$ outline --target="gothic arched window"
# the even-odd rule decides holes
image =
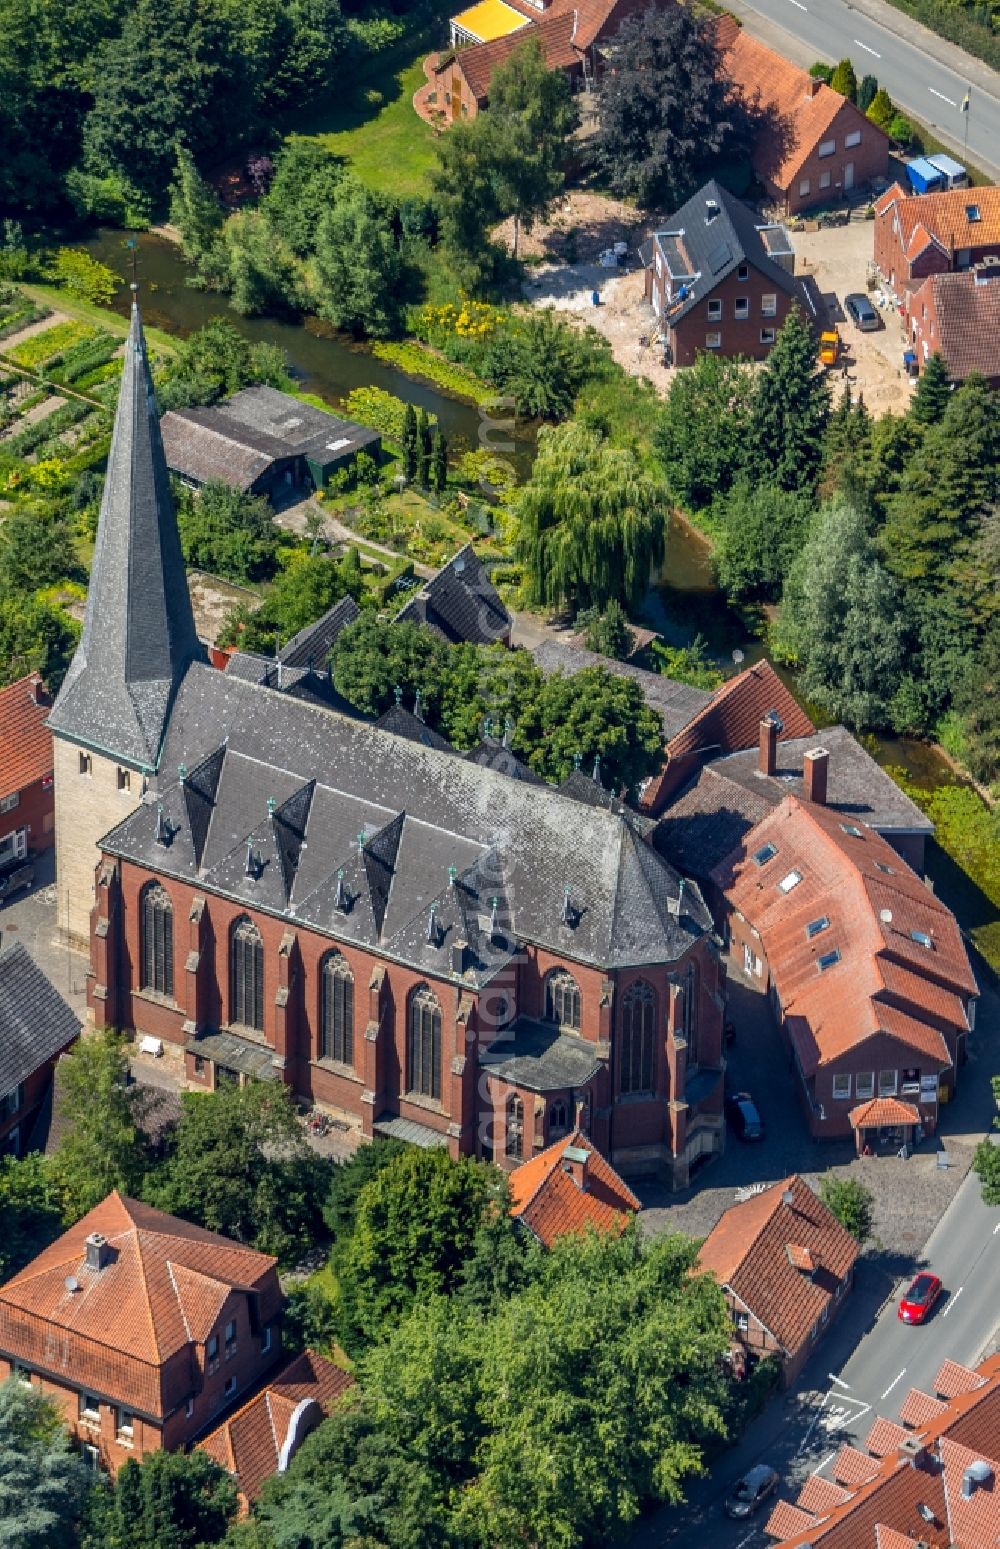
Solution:
[[[655,1035],[657,1004],[655,992],[650,984],[642,979],[631,984],[623,996],[621,1020],[621,1046],[619,1080],[620,1091],[623,1095],[652,1093],[655,1088]]]
[[[699,989],[698,973],[694,964],[689,962],[686,970],[684,982],[684,995],[682,1023],[684,1036],[687,1041],[687,1064],[689,1068],[698,1065],[699,1043],[699,1022],[698,1011]]]
[[[230,967],[231,989],[230,1022],[260,1031],[264,1029],[263,999],[263,942],[259,931],[250,918],[244,916],[235,922],[230,932]]]
[[[522,1100],[516,1095],[512,1095],[508,1100],[506,1107],[506,1138],[505,1147],[506,1155],[509,1159],[522,1160],[524,1153],[524,1110]]]
[[[426,984],[414,992],[410,1002],[408,1041],[408,1090],[439,1101],[441,1093],[441,1039],[442,1019],[439,1001]]]
[[[545,1019],[575,1030],[579,1030],[581,1021],[581,999],[579,986],[570,973],[561,969],[550,973],[545,982]]]
[[[346,959],[338,952],[330,952],[323,961],[321,976],[320,1057],[349,1065],[353,1063],[354,1053],[354,978]]]
[[[152,881],[143,888],[141,896],[141,960],[142,988],[170,998],[173,994],[173,947],[172,906],[169,896],[160,883]]]
[[[569,1127],[567,1115],[568,1113],[566,1101],[562,1098],[551,1103],[549,1110],[549,1138],[554,1139],[566,1133]]]

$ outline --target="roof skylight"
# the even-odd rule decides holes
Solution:
[[[777,885],[780,891],[786,894],[790,893],[803,879],[800,871],[793,869],[782,878]]]

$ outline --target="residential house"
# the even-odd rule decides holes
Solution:
[[[855,1107],[874,1098],[900,1098],[915,1108],[923,1132],[935,1132],[939,1104],[953,1094],[974,1020],[978,989],[956,919],[880,834],[860,821],[843,817],[828,807],[789,795],[751,830],[713,873],[713,883],[725,897],[730,950],[747,977],[769,993],[798,1079],[799,1094],[811,1133],[817,1138],[849,1136],[855,1129],[850,1118]]]
[[[499,644],[510,645],[513,621],[490,578],[487,568],[469,542],[434,575],[413,591],[396,615],[395,621],[423,624],[450,644],[465,642],[484,645]]]
[[[724,1291],[732,1316],[735,1341],[745,1355],[758,1358],[773,1354],[779,1360],[785,1385],[795,1380],[851,1289],[859,1245],[800,1176],[794,1174],[728,1208],[700,1247],[698,1269],[714,1273]]]
[[[55,809],[52,736],[47,727],[48,713],[51,703],[39,673],[32,673],[0,690],[0,871],[10,862],[26,858],[29,850],[44,851],[54,843]]]
[[[679,366],[691,365],[704,350],[753,359],[765,359],[793,303],[805,297],[794,275],[794,253],[788,234],[780,224],[761,222],[754,212],[712,179],[670,217],[643,248],[646,295],[658,318],[668,361]]]
[[[574,89],[592,84],[603,65],[605,46],[628,16],[648,8],[649,0],[481,0],[450,19],[450,48],[437,58],[432,55],[426,67],[432,87],[426,103],[449,120],[472,118],[487,105],[490,81],[495,70],[506,63],[516,48],[529,39],[538,40],[548,69],[565,71]]]
[[[983,1549],[1000,1541],[1000,1355],[993,1355],[973,1370],[945,1360],[935,1380],[935,1396],[911,1390],[900,1413],[914,1417],[902,1424],[876,1417],[862,1448],[842,1446],[830,1465],[831,1479],[815,1473],[805,1482],[794,1503],[779,1500],[763,1529],[778,1549],[963,1549]]]
[[[780,740],[772,717],[765,717],[760,726],[758,747],[720,756],[705,764],[695,779],[672,801],[660,819],[654,839],[657,848],[673,864],[698,880],[715,910],[717,901],[712,888],[711,873],[765,815],[791,794],[838,813],[844,821],[860,821],[880,834],[920,876],[924,870],[926,842],[935,826],[844,726],[827,727],[821,734]]]
[[[952,382],[961,383],[973,373],[981,374],[992,387],[1000,389],[1000,264],[1000,259],[969,270],[929,275],[915,290],[908,290],[902,304],[903,322],[920,370],[934,353],[943,356]]]
[[[850,101],[752,37],[729,16],[719,21],[719,42],[725,50],[724,67],[745,100],[765,115],[765,125],[758,133],[752,153],[755,172],[772,199],[789,215],[838,201],[888,175],[890,138]]]
[[[924,195],[910,195],[896,182],[875,203],[874,259],[884,281],[901,307],[928,276],[978,268],[987,260],[1000,258],[1000,187],[961,188]]]
[[[244,389],[220,404],[167,411],[160,426],[168,469],[194,489],[211,482],[222,482],[240,491],[280,499],[303,489],[324,489],[332,473],[351,467],[359,451],[379,460],[381,449],[380,433],[339,418],[264,384]]]
[[[698,890],[658,856],[627,812],[585,802],[340,714],[201,661],[183,576],[138,307],[134,309],[91,581],[82,639],[50,718],[67,775],[58,841],[82,875],[66,914],[70,929],[89,914],[88,1004],[101,1023],[160,1038],[183,1050],[188,1079],[206,1090],[227,1079],[280,1079],[309,1101],[326,1104],[370,1136],[397,1134],[484,1158],[504,1153],[508,1101],[516,1094],[533,1118],[524,1138],[532,1154],[572,1121],[620,1168],[658,1172],[683,1187],[693,1160],[722,1147],[724,972],[710,914]],[[427,614],[446,626],[489,636],[499,610],[469,561],[429,589]],[[115,811],[118,772],[138,774],[129,802]]]
[[[621,1233],[642,1204],[583,1132],[576,1129],[514,1169],[509,1179],[513,1203],[510,1214],[545,1247],[550,1249],[557,1238],[570,1233]],[[507,1153],[523,1154],[523,1113],[514,1102],[509,1106],[507,1140]]]
[[[60,1055],[74,1043],[82,1028],[79,1020],[20,942],[4,948],[0,937],[0,1153],[18,1156],[27,1148],[31,1127],[51,1088],[54,1066]]]
[[[15,1376],[56,1401],[70,1430],[93,1465],[115,1472],[129,1457],[140,1461],[156,1449],[182,1450],[240,1396],[255,1388],[281,1356],[281,1297],[275,1259],[114,1192],[0,1288],[0,1378]]]
[[[306,1350],[270,1376],[263,1387],[245,1404],[196,1445],[232,1476],[238,1491],[240,1513],[245,1515],[256,1502],[267,1479],[285,1471],[303,1441],[354,1386],[354,1377],[313,1350]]]

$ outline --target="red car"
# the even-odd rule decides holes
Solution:
[[[898,1311],[899,1320],[912,1324],[921,1324],[926,1320],[941,1294],[943,1288],[940,1278],[928,1272],[921,1272],[915,1278],[900,1300]]]

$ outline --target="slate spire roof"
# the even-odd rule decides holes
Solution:
[[[175,691],[189,663],[201,657],[188,591],[138,304],[134,301],[81,640],[48,722],[56,733],[144,770],[155,771]]]

